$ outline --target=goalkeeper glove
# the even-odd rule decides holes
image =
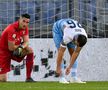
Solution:
[[[13,51],[13,55],[17,57],[21,57],[22,56],[23,46],[21,45]]]

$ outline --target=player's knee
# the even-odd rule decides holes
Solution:
[[[33,53],[33,49],[31,47],[27,47],[26,49],[28,53],[27,54]]]
[[[29,52],[32,53],[33,53],[33,48],[32,50],[31,46]]]
[[[5,78],[1,78],[0,81],[1,82],[6,82],[6,79]]]
[[[0,82],[6,82],[7,81],[6,74],[0,74]]]

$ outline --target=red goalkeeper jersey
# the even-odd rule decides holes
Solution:
[[[29,34],[28,30],[28,26],[26,29],[19,29],[19,25],[18,21],[16,22],[15,22],[12,24],[8,25],[2,33],[0,39],[0,50],[2,50],[9,51],[8,46],[8,41],[16,42],[15,43],[15,45],[20,45],[23,39],[21,38],[24,36]]]

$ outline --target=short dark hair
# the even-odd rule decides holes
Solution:
[[[77,40],[79,44],[79,47],[83,47],[86,43],[87,41],[87,37],[83,35],[79,34]]]
[[[24,17],[30,19],[30,15],[26,13],[24,14],[22,14],[21,17]]]

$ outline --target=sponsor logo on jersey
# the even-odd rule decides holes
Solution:
[[[81,29],[75,29],[75,32],[81,32]]]

